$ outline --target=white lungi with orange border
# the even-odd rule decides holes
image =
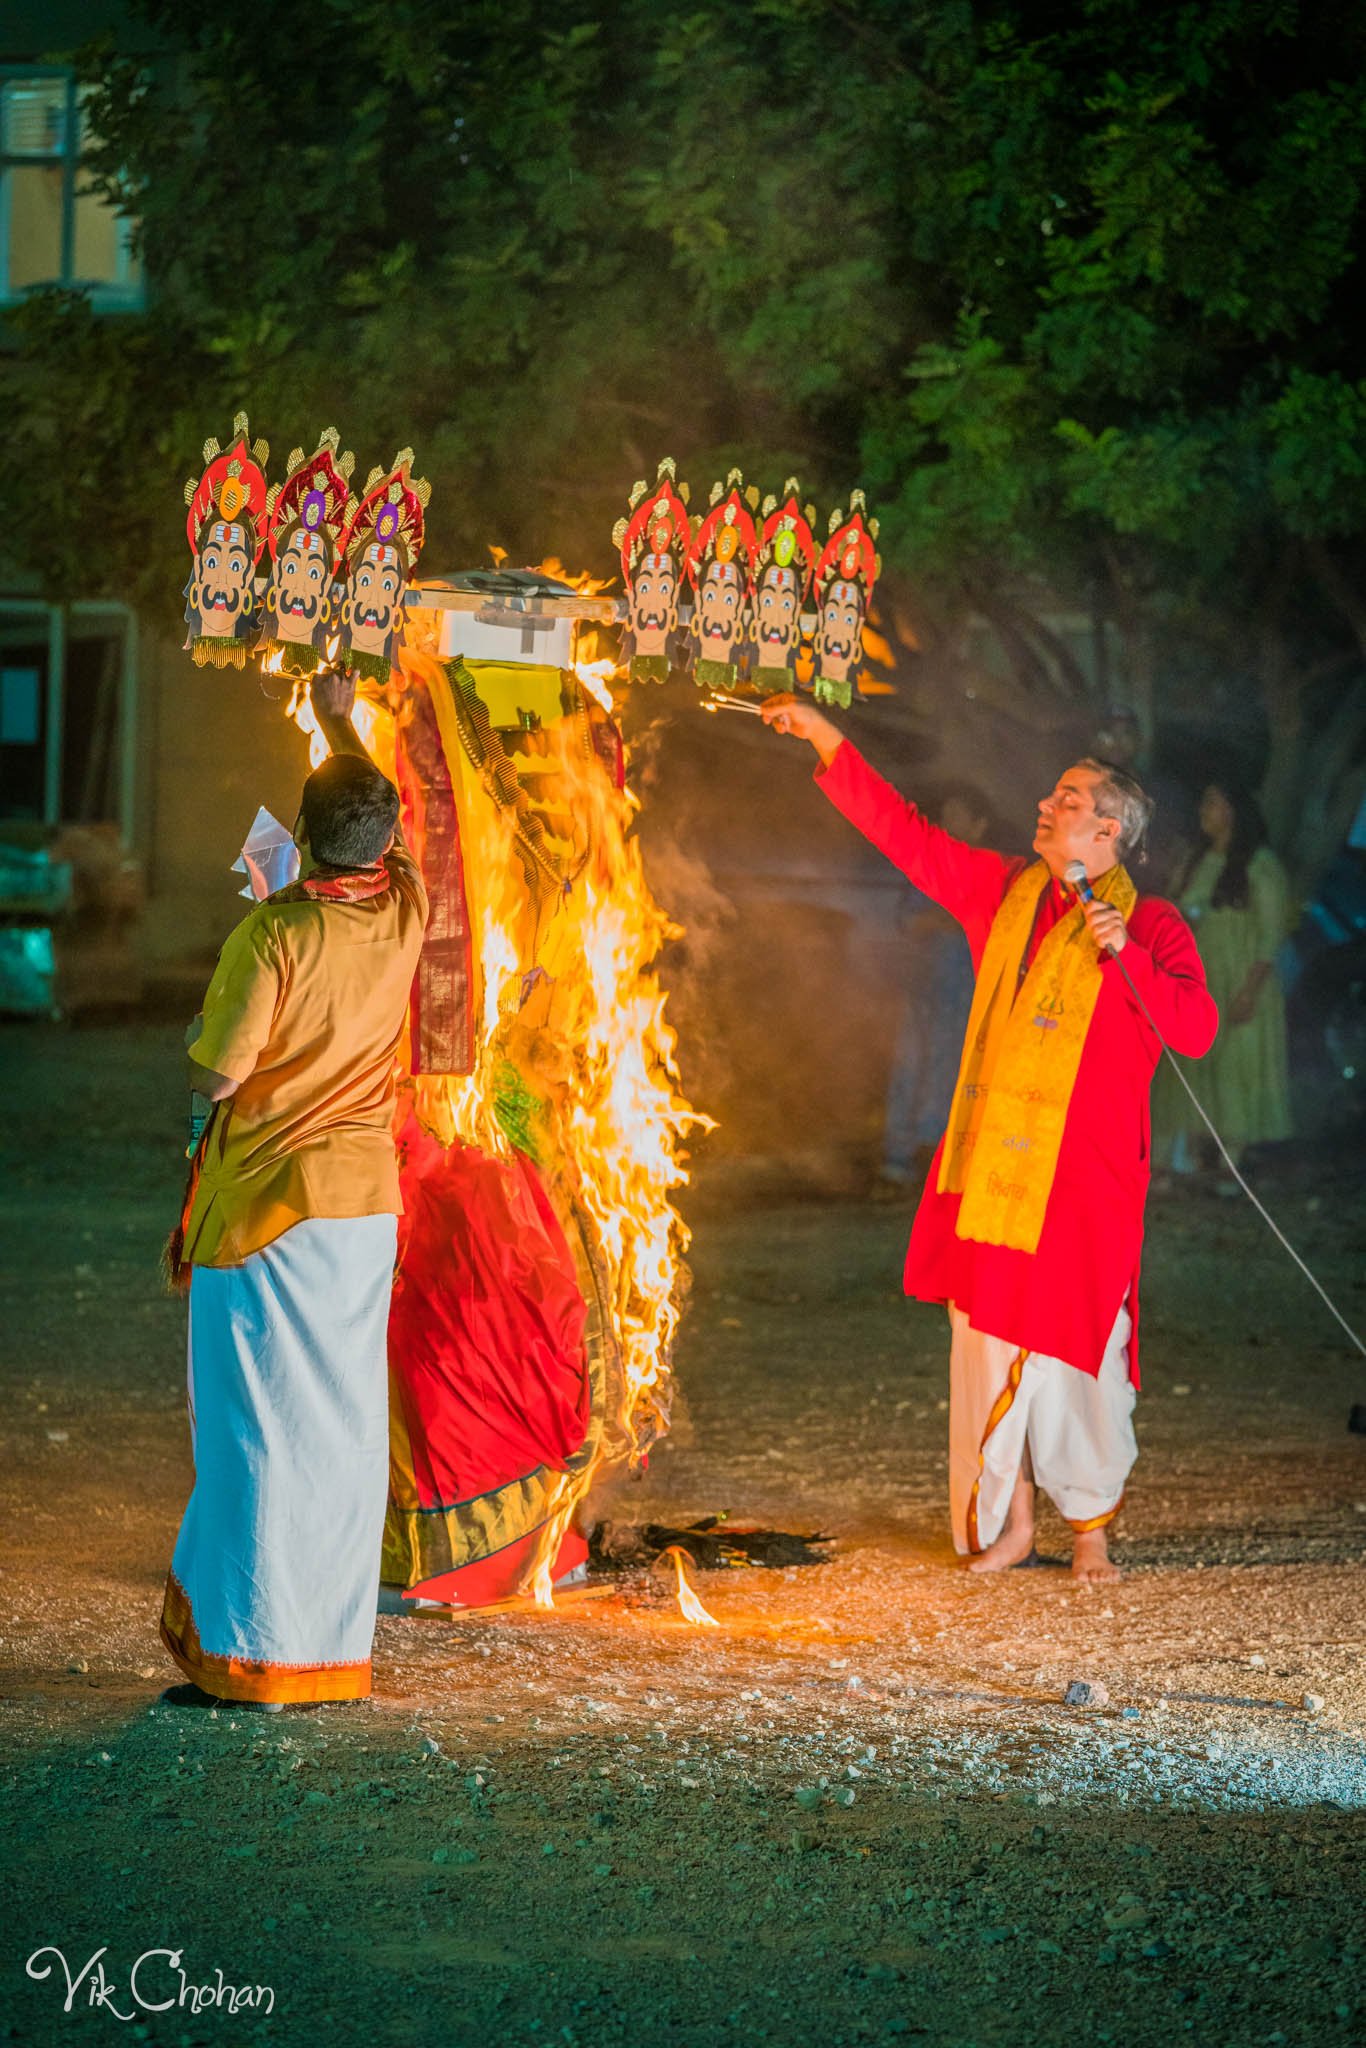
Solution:
[[[301,1221],[237,1266],[194,1268],[190,1296],[190,1396],[195,1475],[168,1578],[161,1630],[164,1643],[188,1678],[220,1697],[248,1701],[315,1702],[368,1696],[388,1479],[387,1327],[396,1244],[396,1217],[389,1214]]]
[[[953,1542],[960,1555],[981,1552],[1000,1536],[1027,1445],[1034,1478],[1076,1532],[1103,1526],[1117,1514],[1138,1449],[1131,1419],[1136,1394],[1129,1375],[1128,1346],[1132,1326],[1127,1306],[1120,1309],[1096,1377],[1058,1359],[1029,1351],[971,1328],[967,1315],[950,1303],[950,1501]]]

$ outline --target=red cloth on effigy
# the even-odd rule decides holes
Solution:
[[[468,1145],[444,1146],[409,1125],[404,1134],[402,1185],[406,1209],[399,1226],[399,1265],[390,1318],[391,1363],[413,1422],[414,1474],[425,1505],[483,1494],[543,1464],[558,1468],[582,1446],[590,1420],[590,1395],[583,1340],[586,1310],[571,1252],[533,1165],[519,1154],[501,1160]]]
[[[592,1389],[585,1345],[586,1309],[574,1257],[535,1167],[520,1154],[498,1159],[468,1144],[441,1145],[410,1120],[399,1141],[404,1212],[399,1224],[399,1262],[389,1318],[391,1397],[403,1425],[395,1433],[391,1491],[403,1504],[412,1499],[429,1532],[420,1545],[430,1569],[409,1575],[409,1590],[474,1605],[514,1593],[535,1552],[557,1481],[585,1444],[592,1421]],[[581,1541],[568,1532],[553,1572],[577,1565],[585,1551]]]
[[[1161,1049],[1112,955],[1102,955],[1103,984],[1082,1052],[1038,1248],[1032,1253],[962,1238],[956,1232],[961,1195],[937,1192],[942,1139],[914,1222],[905,1267],[905,1292],[921,1300],[956,1303],[977,1330],[1097,1375],[1119,1308],[1129,1298],[1134,1327],[1129,1351],[1131,1376],[1138,1383],[1138,1282],[1150,1148],[1149,1086]],[[928,821],[845,741],[815,780],[832,803],[921,890],[962,924],[977,968],[996,912],[1027,860],[965,845]],[[1199,1058],[1214,1040],[1218,1019],[1191,931],[1174,906],[1158,897],[1140,897],[1130,917],[1122,960],[1164,1038],[1179,1053]],[[1055,880],[1043,893],[1027,960],[1054,924],[1075,907],[1076,896]]]
[[[415,685],[409,691],[407,719],[399,728],[395,762],[406,836],[419,860],[429,899],[429,916],[412,990],[409,1019],[409,1071],[413,1074],[468,1074],[474,1069],[476,1003],[472,927],[465,876],[458,805],[429,689]]]

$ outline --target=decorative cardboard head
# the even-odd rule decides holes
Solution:
[[[795,478],[785,484],[782,504],[772,495],[765,500],[757,554],[753,636],[758,654],[757,676],[763,677],[792,666],[800,636],[800,616],[810,589],[816,551],[811,524],[815,508],[799,505]],[[789,687],[775,676],[774,686]]]
[[[873,544],[878,530],[876,520],[865,524],[863,494],[857,490],[851,495],[849,515],[838,509],[830,515],[830,536],[816,563],[814,581],[817,607],[815,695],[847,706],[852,696],[852,675],[862,658],[863,636],[870,600],[881,566]]]
[[[264,545],[267,490],[264,469],[269,447],[260,438],[249,447],[247,414],[234,417],[232,444],[223,452],[215,438],[205,442],[203,474],[186,482],[187,534],[192,560],[191,578],[185,589],[188,636],[185,644],[197,664],[243,666],[256,628],[255,574]]]
[[[630,496],[631,517],[617,521],[612,538],[620,550],[631,640],[631,674],[662,679],[667,674],[669,637],[677,628],[679,597],[687,563],[691,535],[686,486],[674,488],[675,462],[667,456],[660,464],[653,490],[642,479],[633,486]]]
[[[266,535],[271,560],[261,644],[309,648],[321,654],[337,631],[334,586],[339,571],[340,545],[350,507],[348,480],[355,461],[349,451],[337,459],[338,430],[325,429],[316,452],[305,461],[301,448],[290,453],[286,481],[269,493]]]
[[[409,479],[412,449],[403,449],[389,472],[373,469],[341,543],[346,588],[340,609],[341,659],[349,665],[387,679],[401,632],[406,588],[424,541],[424,510],[430,498],[430,485],[423,479]]]
[[[694,594],[693,634],[697,648],[697,680],[706,684],[719,679],[713,672],[717,664],[733,669],[747,636],[754,585],[753,578],[757,541],[752,511],[758,500],[757,490],[745,491],[740,471],[734,470],[711,490],[711,508],[694,533],[687,569]]]

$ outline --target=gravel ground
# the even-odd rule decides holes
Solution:
[[[1362,1866],[1366,1755],[1360,1568],[1366,1549],[1366,1441],[1343,1426],[1366,1374],[1249,1210],[1190,1195],[1156,1209],[1150,1226],[1139,1463],[1118,1545],[1122,1582],[1082,1589],[1059,1566],[979,1581],[956,1568],[945,1532],[945,1342],[942,1317],[896,1292],[907,1214],[855,1204],[745,1205],[733,1169],[708,1172],[692,1200],[695,1282],[677,1362],[688,1414],[646,1478],[610,1504],[618,1518],[682,1520],[722,1510],[836,1538],[825,1567],[696,1576],[717,1628],[688,1627],[658,1576],[594,1585],[552,1614],[378,1623],[374,1700],[302,1715],[183,1714],[159,1703],[172,1673],[154,1634],[162,1578],[190,1475],[183,1402],[183,1309],[158,1295],[153,1260],[178,1191],[179,1033],[149,1026],[64,1033],[13,1026],[0,1032],[7,1115],[0,1143],[4,1770],[0,2038],[39,2043],[117,2037],[172,2043],[654,2044],[1033,2043],[1350,2043],[1366,2033]],[[1361,1185],[1299,1173],[1269,1189],[1290,1233],[1359,1323]],[[81,1972],[68,2014],[62,1964],[36,1982],[25,1964],[45,1944]],[[1073,1678],[1105,1684],[1101,1709],[1061,1704]],[[1065,1530],[1044,1520],[1041,1547],[1063,1559]]]

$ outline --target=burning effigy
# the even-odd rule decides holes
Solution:
[[[403,836],[420,866],[430,908],[401,1048],[394,1128],[403,1205],[389,1327],[390,1481],[381,1575],[391,1600],[477,1608],[530,1589],[541,1604],[588,1559],[592,1498],[609,1475],[640,1467],[669,1424],[687,1231],[675,1205],[688,1133],[707,1121],[684,1096],[656,962],[673,929],[645,880],[613,682],[662,680],[680,666],[719,704],[798,684],[846,700],[877,565],[860,502],[836,516],[820,557],[794,481],[763,503],[732,473],[695,526],[671,461],[631,494],[630,516],[616,528],[626,595],[622,605],[589,579],[496,567],[437,579],[418,575],[429,492],[406,449],[351,493],[352,459],[329,428],[311,457],[294,450],[283,483],[266,485],[267,450],[239,416],[227,451],[207,443],[203,477],[189,486],[188,646],[197,662],[243,666],[249,654],[293,685],[288,707],[321,762],[328,746],[310,711],[309,681],[322,664],[356,675],[355,729],[400,795]],[[241,863],[256,894],[278,884],[281,834],[259,818]],[[625,623],[622,665],[597,650],[602,629]],[[813,588],[821,611],[803,619]]]
[[[586,609],[576,592],[535,577],[489,576],[424,587],[408,605],[388,681],[365,681],[366,744],[400,789],[406,835],[421,864],[433,910],[413,991],[395,1131],[404,1204],[390,1331],[391,1481],[382,1580],[412,1597],[471,1606],[510,1596],[529,1583],[540,1597],[588,1556],[581,1506],[603,1469],[638,1464],[668,1423],[670,1362],[686,1233],[670,1196],[686,1176],[680,1143],[697,1118],[682,1093],[653,964],[670,928],[643,879],[621,739],[597,673],[574,666],[572,636]]]

